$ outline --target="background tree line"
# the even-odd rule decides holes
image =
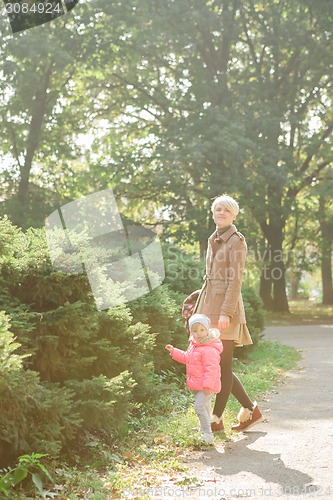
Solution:
[[[207,237],[213,228],[209,209],[212,198],[224,191],[238,196],[244,212],[239,228],[245,231],[257,259],[260,276],[260,293],[266,307],[278,311],[288,310],[286,290],[286,270],[293,274],[293,284],[314,253],[322,269],[323,303],[332,303],[332,130],[332,0],[302,1],[271,0],[267,2],[230,0],[122,1],[91,0],[78,5],[71,13],[41,27],[12,36],[4,18],[2,22],[3,43],[1,49],[1,97],[2,211],[23,228],[42,225],[44,217],[59,204],[97,190],[112,187],[125,213],[141,223],[159,227],[165,240],[190,244],[199,243],[200,254],[204,253]]]

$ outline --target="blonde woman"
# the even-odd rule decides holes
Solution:
[[[214,200],[211,208],[216,229],[208,240],[205,281],[200,293],[195,312],[207,315],[210,319],[212,327],[216,327],[221,331],[220,338],[223,344],[223,351],[221,355],[221,374],[222,390],[217,394],[211,420],[211,427],[214,432],[224,430],[223,419],[223,414],[231,392],[242,406],[238,414],[238,424],[231,428],[236,431],[245,431],[254,425],[262,421],[262,415],[256,402],[251,401],[239,379],[233,372],[233,352],[236,345],[240,346],[252,343],[251,337],[246,325],[245,311],[241,294],[242,278],[247,252],[247,246],[244,236],[238,232],[234,222],[239,212],[239,205],[233,198],[227,195],[221,195]]]

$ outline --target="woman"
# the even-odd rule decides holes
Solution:
[[[253,343],[246,325],[244,306],[241,294],[242,276],[246,259],[247,247],[244,237],[233,224],[239,212],[239,205],[231,196],[223,195],[216,198],[211,207],[214,221],[216,225],[216,231],[209,237],[207,250],[205,283],[201,290],[195,310],[196,313],[206,314],[211,320],[212,327],[217,327],[220,331],[224,349],[221,355],[221,373],[222,389],[217,395],[211,419],[211,427],[214,432],[224,430],[223,419],[223,413],[231,392],[242,406],[238,414],[238,424],[231,428],[236,431],[244,431],[262,421],[262,415],[256,402],[251,401],[237,376],[232,371],[234,347]]]

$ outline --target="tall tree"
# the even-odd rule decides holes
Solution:
[[[30,182],[34,167],[42,175],[46,165],[57,163],[55,156],[70,156],[76,146],[68,141],[68,136],[75,128],[75,121],[69,126],[63,113],[62,104],[70,91],[65,85],[73,72],[79,56],[78,47],[72,47],[71,51],[66,51],[71,34],[63,21],[58,21],[55,26],[52,24],[24,32],[20,35],[5,36],[1,49],[1,83],[3,91],[0,111],[1,115],[2,153],[7,157],[7,169],[3,186],[9,186],[9,193],[15,191],[17,200],[17,212],[14,217],[16,223],[22,225],[24,221]],[[62,36],[57,36],[61,30]],[[63,141],[56,142],[62,137]]]
[[[322,286],[322,290],[323,294],[322,303],[326,305],[333,305],[333,294],[332,269],[333,233],[333,212],[332,195],[326,195],[322,192],[319,197],[318,216],[321,235],[320,243],[321,247],[321,264]],[[328,186],[326,186],[326,193],[328,193],[327,188],[330,189],[330,193],[332,193],[333,184],[332,180],[327,182]]]
[[[331,56],[333,23],[326,24],[327,31],[323,30],[322,22],[323,16],[322,5],[310,6],[303,3],[278,1],[265,4],[250,2],[241,10],[245,36],[244,43],[248,48],[247,58],[242,60],[249,71],[243,71],[248,77],[250,124],[254,146],[252,162],[247,164],[256,170],[256,175],[245,176],[246,181],[250,180],[249,189],[255,188],[256,196],[252,196],[252,208],[266,238],[270,257],[262,275],[261,290],[266,307],[278,310],[288,310],[285,288],[285,274],[284,239],[285,225],[295,203],[295,197],[304,188],[313,184],[316,179],[331,164],[333,157],[331,151],[333,124],[333,116],[327,104],[332,97],[331,86],[332,81],[331,74],[333,62]]]
[[[84,157],[85,148],[81,136],[85,136],[88,130],[92,134],[94,119],[101,110],[89,109],[88,99],[97,95],[102,89],[96,88],[88,95],[86,91],[89,87],[92,73],[103,70],[98,65],[98,45],[103,37],[109,43],[108,54],[114,56],[112,40],[117,41],[118,22],[114,21],[112,29],[106,24],[99,25],[100,8],[92,6],[93,2],[89,1],[79,6],[72,13],[46,24],[15,35],[6,34],[2,40],[0,70],[1,99],[0,104],[1,130],[1,155],[6,166],[2,173],[2,186],[8,191],[6,196],[15,193],[17,211],[11,214],[11,219],[20,226],[32,225],[33,221],[27,219],[27,207],[29,199],[29,184],[33,181],[46,188],[52,188],[56,191],[68,194],[67,185],[74,173],[71,163],[80,158],[79,164],[85,164]],[[99,33],[99,37],[95,37],[95,30]]]

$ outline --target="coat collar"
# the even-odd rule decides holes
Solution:
[[[221,240],[224,242],[228,241],[231,236],[236,232],[237,232],[237,228],[233,223],[231,226],[226,232],[222,233],[222,235],[218,236],[216,229],[213,234],[209,237],[210,242],[213,243],[216,239]]]

